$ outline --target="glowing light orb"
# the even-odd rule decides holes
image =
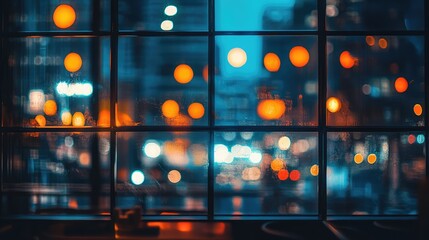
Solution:
[[[203,117],[205,112],[204,106],[200,103],[195,102],[195,103],[190,104],[188,108],[188,113],[191,118],[195,119],[199,119]]]
[[[405,92],[408,88],[408,81],[403,77],[399,77],[395,80],[394,87],[395,85],[395,89],[398,93],[402,93]]]
[[[277,99],[268,99],[266,100],[261,100],[258,104],[257,109],[257,113],[260,118],[264,120],[275,120],[281,118],[283,114],[284,114],[286,110],[286,106],[283,100]]]
[[[359,154],[355,154],[354,158],[354,162],[357,164],[361,164],[363,162],[364,158],[362,154],[358,153]]]
[[[145,177],[142,171],[136,170],[132,173],[131,178],[131,180],[133,184],[137,185],[141,185],[144,182],[145,178]]]
[[[83,113],[79,112],[75,112],[72,117],[72,125],[76,127],[83,127],[85,124],[85,118]]]
[[[300,175],[301,175],[299,170],[293,170],[290,172],[290,176],[289,176],[291,181],[298,181],[300,179]]]
[[[64,112],[61,114],[61,118],[63,125],[66,125],[67,126],[72,124],[72,116],[70,112]]]
[[[285,169],[282,169],[278,172],[277,177],[280,179],[278,180],[284,181],[288,179],[289,175],[289,171]]]
[[[46,118],[42,115],[38,115],[35,117],[35,121],[39,124],[38,125],[42,127],[46,126]]]
[[[310,169],[310,174],[313,176],[318,176],[319,172],[319,166],[316,164],[314,164]]]
[[[309,53],[307,49],[301,46],[296,46],[292,48],[289,53],[289,58],[293,66],[300,68],[306,66],[309,61],[310,57]]]
[[[417,116],[421,116],[423,112],[423,109],[421,105],[419,104],[415,104],[413,107],[414,114]]]
[[[380,38],[378,42],[379,47],[383,49],[386,49],[388,46],[388,41],[384,38]]]
[[[283,160],[278,158],[274,159],[271,163],[270,166],[273,171],[279,171],[284,168],[285,165]]]
[[[167,31],[169,31],[173,29],[174,25],[172,21],[168,20],[164,20],[161,24],[160,26],[162,30]]]
[[[73,25],[76,19],[76,15],[75,11],[70,5],[62,4],[61,4],[54,10],[53,17],[54,24],[59,28],[64,29],[68,28]]]
[[[230,65],[236,68],[242,67],[247,61],[247,55],[245,51],[243,49],[239,48],[234,48],[230,50],[227,56],[227,59]]]
[[[278,141],[278,146],[280,150],[287,150],[289,149],[291,145],[291,141],[289,137],[285,136],[281,137]]]
[[[258,163],[261,162],[262,158],[262,154],[259,152],[252,152],[249,157],[250,162],[254,163]]]
[[[68,71],[73,73],[78,71],[81,69],[82,65],[82,59],[80,55],[76,53],[72,52],[65,57],[64,62],[64,66],[66,69]]]
[[[375,154],[369,154],[367,158],[368,163],[370,164],[374,164],[376,162],[377,158]]]
[[[409,144],[414,144],[416,140],[416,137],[412,134],[410,134],[407,139]]]
[[[356,62],[357,62],[357,58],[353,57],[348,51],[343,51],[340,55],[340,63],[343,68],[349,69],[355,66]]]
[[[167,6],[164,10],[164,14],[168,16],[173,16],[177,14],[177,7],[173,5],[171,5]]]
[[[182,84],[185,84],[191,81],[194,75],[192,68],[189,65],[185,64],[181,64],[177,66],[174,71],[174,77],[176,81]]]
[[[367,46],[374,46],[375,44],[375,38],[372,36],[366,36],[365,41],[366,39],[366,43],[369,45]]]
[[[55,101],[53,100],[47,100],[44,105],[44,109],[43,107],[44,113],[48,116],[54,116],[56,114],[57,110],[57,105]]]
[[[172,100],[166,100],[162,105],[161,110],[163,115],[167,118],[173,118],[179,115],[179,105],[176,101]]]
[[[338,98],[334,97],[329,97],[326,103],[327,110],[332,113],[334,113],[338,112],[341,108],[341,102]]]
[[[167,176],[169,181],[174,184],[180,182],[181,178],[181,173],[179,171],[175,170],[171,170],[168,174]]]
[[[268,53],[267,53],[264,58],[264,65],[267,70],[271,72],[276,72],[280,69],[281,63],[280,58],[274,53],[270,53],[272,52]]]
[[[423,144],[425,140],[425,136],[423,134],[419,134],[417,137],[417,143],[419,144]]]
[[[91,155],[87,152],[82,152],[79,156],[79,164],[82,166],[86,166],[86,167],[90,166],[91,162]]]
[[[158,143],[154,142],[147,142],[144,147],[144,151],[145,155],[151,158],[156,158],[160,156],[161,152],[161,148]]]

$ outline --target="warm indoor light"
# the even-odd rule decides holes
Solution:
[[[85,118],[83,113],[79,112],[75,112],[72,117],[72,125],[76,127],[81,127],[85,125]]]
[[[242,67],[247,61],[247,57],[246,53],[243,49],[239,48],[234,48],[229,51],[227,58],[230,65],[236,68]]]
[[[338,112],[341,108],[341,102],[338,98],[334,97],[330,97],[327,101],[326,103],[326,107],[329,112],[334,113]]]
[[[279,57],[274,53],[270,53],[272,52],[268,53],[267,53],[264,58],[264,65],[267,70],[271,72],[277,72],[280,68],[281,62]]]
[[[35,121],[39,124],[38,125],[42,127],[46,126],[46,118],[42,115],[38,115],[35,117]]]
[[[174,25],[172,21],[168,20],[164,20],[161,24],[161,26],[160,26],[162,30],[167,31],[169,31],[173,29]]]
[[[166,100],[162,105],[161,110],[163,115],[167,118],[173,118],[179,115],[179,105],[176,101],[172,100]]]
[[[377,158],[375,154],[369,154],[367,158],[368,163],[370,164],[374,164],[376,162]]]
[[[310,169],[310,174],[313,176],[318,176],[319,172],[319,166],[316,164],[314,164]]]
[[[396,79],[394,84],[395,88],[395,89],[398,93],[402,93],[406,91],[408,88],[408,82],[404,77],[400,77]]]
[[[273,171],[279,171],[284,168],[284,161],[281,159],[277,158],[275,159],[271,162],[270,166]]]
[[[204,106],[200,103],[195,102],[195,103],[190,104],[188,108],[188,113],[191,118],[195,119],[199,119],[203,117],[205,112]]]
[[[66,125],[67,126],[72,124],[72,117],[71,113],[67,111],[68,112],[64,112],[61,114],[61,118],[63,125]]]
[[[375,38],[372,36],[366,36],[366,40],[365,38],[367,44],[370,46],[374,46],[375,44]]]
[[[290,148],[291,142],[290,138],[286,136],[281,137],[278,141],[278,146],[280,150],[288,150]]]
[[[168,174],[167,176],[169,181],[174,184],[180,182],[181,178],[181,173],[179,171],[175,170],[171,170]]]
[[[423,109],[421,105],[419,104],[415,104],[413,108],[413,110],[416,116],[421,116],[423,112]]]
[[[53,14],[53,19],[54,23],[58,28],[65,29],[71,26],[72,26],[76,19],[76,15],[75,11],[70,5],[62,4],[55,9],[55,10]]]
[[[261,100],[258,104],[257,109],[257,113],[260,118],[264,120],[275,120],[281,118],[283,114],[284,114],[286,110],[286,106],[283,100],[277,99],[268,99],[266,100]]]
[[[80,70],[82,66],[82,60],[80,55],[76,53],[72,52],[65,57],[64,61],[64,65],[67,71],[74,73]]]
[[[174,77],[176,81],[180,83],[185,84],[191,81],[194,75],[192,68],[188,65],[184,64],[181,64],[177,66],[174,71]]]
[[[358,153],[354,156],[354,162],[357,164],[361,164],[363,162],[364,158],[362,154]]]
[[[54,116],[56,114],[57,110],[57,105],[55,101],[53,100],[47,100],[44,105],[44,109],[43,107],[44,113],[48,116]]]
[[[288,170],[284,169],[281,169],[278,173],[277,175],[279,179],[279,180],[284,181],[288,179],[289,175],[289,174]]]
[[[343,51],[340,55],[340,63],[342,67],[348,69],[352,68],[356,64],[357,60],[358,59],[354,57],[347,51]]]
[[[296,46],[292,48],[289,53],[289,58],[292,64],[296,67],[301,68],[299,67],[304,67],[309,61],[310,57],[309,53],[306,48],[305,48],[301,46]]]
[[[383,49],[386,49],[388,47],[388,43],[386,39],[384,38],[380,38],[378,42],[379,47]]]
[[[298,181],[300,179],[300,175],[301,175],[299,170],[293,170],[290,172],[290,176],[289,176],[291,181]]]

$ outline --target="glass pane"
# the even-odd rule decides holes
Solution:
[[[119,28],[122,30],[149,31],[208,31],[208,0],[169,1],[147,0],[119,0]]]
[[[25,31],[78,31],[82,30],[86,31],[109,30],[110,24],[110,0],[78,0],[56,1],[34,0],[17,0],[15,1],[8,1],[8,10],[4,12],[7,14],[5,18],[6,23],[5,25],[10,32]]]
[[[228,0],[215,0],[215,22],[216,30],[227,31],[249,31],[272,30],[313,30],[317,29],[317,1],[313,0],[300,1],[292,0],[236,0],[232,1]]]
[[[424,48],[423,37],[387,36],[359,36],[355,37],[329,37],[327,46],[328,52],[328,75],[327,124],[337,126],[355,126],[359,125],[386,126],[422,126],[424,122],[424,69]]]
[[[259,214],[276,215],[317,214],[318,178],[318,138],[316,133],[288,133],[274,132],[270,133],[252,132],[216,132],[215,137],[214,153],[215,169],[215,215],[252,215]]]
[[[207,150],[209,136],[206,132],[196,133],[186,133],[182,132],[168,133],[134,133],[122,132],[117,135],[118,162],[117,169],[117,207],[122,208],[131,208],[135,206],[140,206],[144,215],[203,215],[207,214],[208,155]]]
[[[424,30],[424,0],[358,0],[344,0],[340,1],[334,0],[326,0],[326,4],[327,28],[330,30]]]
[[[29,216],[34,214],[38,215],[83,214],[96,214],[109,215],[110,203],[109,165],[110,147],[109,133],[67,133],[63,132],[47,133],[32,132],[34,133],[6,133],[3,137],[3,147],[2,176],[3,180],[1,212],[7,215],[25,214]]]
[[[109,113],[110,51],[110,43],[108,38],[59,38],[34,37],[30,38],[11,38],[7,40],[9,54],[7,73],[8,81],[2,81],[3,100],[5,113],[3,117],[3,126],[36,127],[53,126],[66,127],[73,126],[77,127],[92,126],[109,126],[109,119],[105,112]]]
[[[341,132],[341,133],[328,133],[327,158],[328,156],[327,168],[328,214],[339,215],[398,215],[417,214],[418,187],[425,176],[425,136],[421,133],[355,133]]]
[[[216,56],[216,102],[216,125],[276,125],[299,126],[317,126],[317,101],[318,75],[317,38],[312,36],[221,36],[216,38],[217,51]]]
[[[117,126],[151,125],[187,126],[192,125],[207,125],[208,113],[208,98],[207,85],[208,73],[207,69],[208,59],[208,37],[121,37],[119,41],[119,56],[118,111]]]

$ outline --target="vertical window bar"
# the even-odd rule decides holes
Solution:
[[[425,50],[424,56],[425,54],[424,61],[424,68],[425,90],[424,92],[425,96],[425,103],[424,110],[425,108],[424,117],[424,123],[425,135],[426,141],[425,139],[426,157],[426,167],[425,165],[426,173],[426,178],[428,178],[429,176],[429,170],[428,166],[429,162],[429,153],[428,155],[429,143],[428,139],[429,135],[429,115],[428,117],[429,109],[429,80],[428,76],[429,62],[429,14],[427,14],[429,9],[429,3],[426,1],[424,1],[424,10],[425,8],[424,15],[424,52]]]
[[[214,0],[209,0],[208,6],[209,10],[208,17],[209,26],[208,53],[208,58],[209,81],[208,90],[209,96],[208,100],[209,110],[209,125],[210,131],[209,138],[210,136],[208,147],[208,197],[208,219],[213,221],[214,217],[214,196],[215,198],[214,189],[214,141],[215,101],[215,69],[215,17],[215,13]]]

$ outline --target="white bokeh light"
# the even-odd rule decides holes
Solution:
[[[177,14],[177,7],[173,5],[170,5],[166,7],[164,11],[165,15],[169,16],[173,16]]]
[[[227,57],[229,64],[234,67],[237,68],[241,67],[246,64],[247,60],[247,55],[245,51],[243,49],[239,48],[234,48],[230,50]]]
[[[160,26],[162,30],[167,31],[169,31],[173,29],[174,25],[172,21],[168,20],[164,20],[161,24]]]
[[[144,146],[144,151],[145,155],[151,158],[157,158],[161,153],[161,148],[158,143],[157,143],[153,141],[149,141],[151,142],[147,142]]]
[[[140,185],[144,182],[145,178],[145,177],[142,171],[138,170],[137,170],[132,173],[131,178],[132,183],[136,185]]]

